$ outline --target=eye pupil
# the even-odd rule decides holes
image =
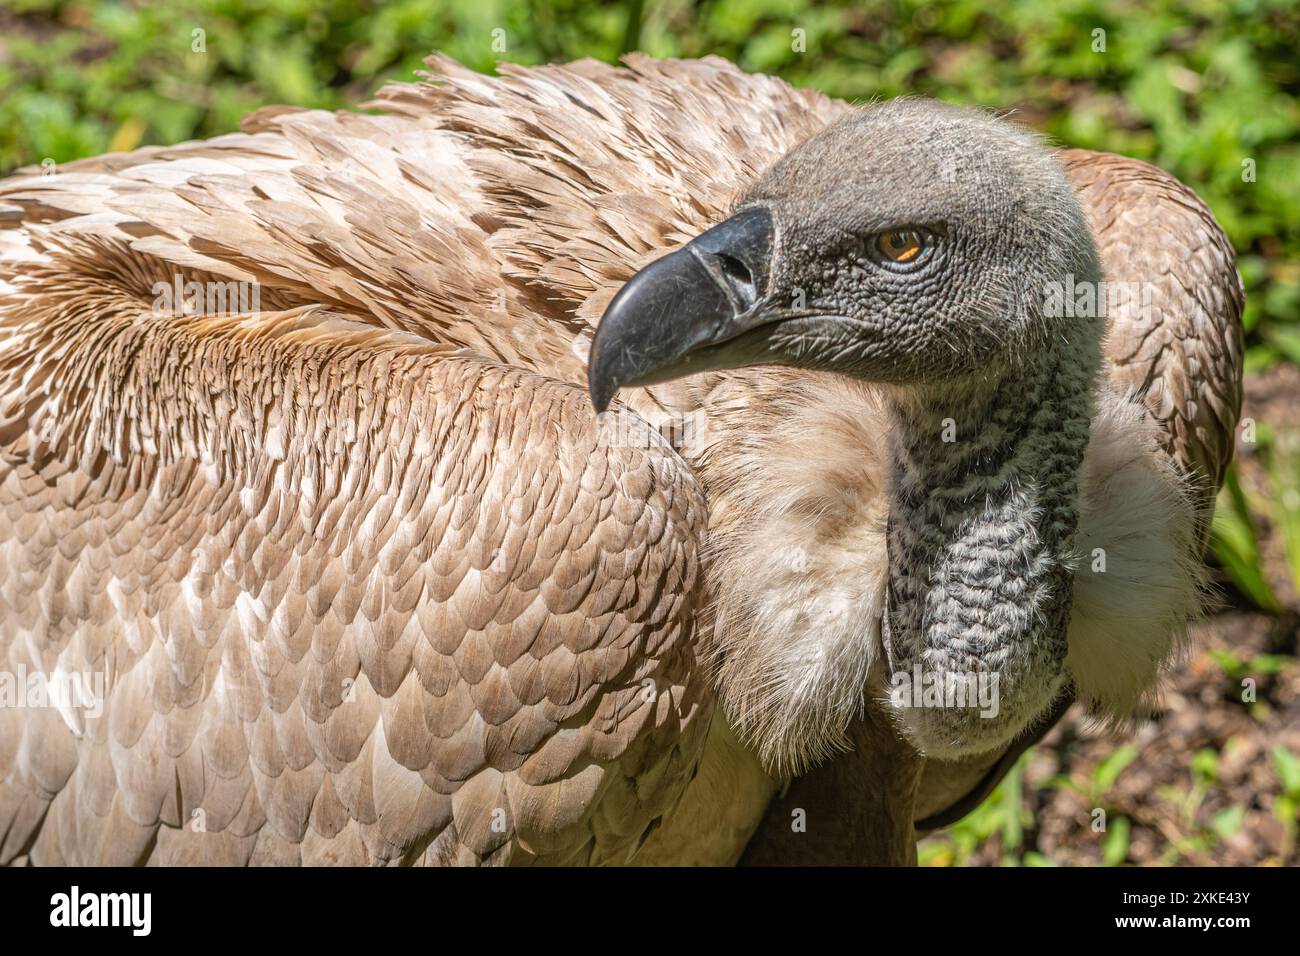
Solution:
[[[923,244],[920,234],[915,230],[895,230],[882,234],[878,241],[878,246],[883,254],[894,262],[905,263],[915,259],[923,249]]]

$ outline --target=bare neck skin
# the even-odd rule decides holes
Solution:
[[[1071,551],[1078,522],[1078,480],[1089,435],[1091,399],[1099,352],[1095,336],[1079,335],[1074,342],[1053,341],[1039,363],[980,383],[889,396],[890,516],[888,530],[889,578],[882,635],[891,673],[938,686],[938,681],[971,680],[977,697],[955,707],[911,706],[902,711],[903,721],[918,746],[934,757],[1002,746],[1054,700],[1066,683],[1063,667],[1072,595]]]

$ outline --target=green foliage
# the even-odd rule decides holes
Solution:
[[[1097,764],[1092,776],[1090,794],[1090,800],[1095,805],[1103,805],[1106,795],[1114,785],[1125,768],[1129,766],[1137,756],[1137,749],[1129,744],[1117,749]]]
[[[1288,429],[1280,433],[1278,439],[1270,449],[1269,460],[1269,474],[1274,494],[1272,516],[1281,538],[1294,589],[1300,594],[1300,429]],[[1300,340],[1300,329],[1293,330]]]
[[[1108,866],[1118,866],[1126,861],[1130,844],[1131,822],[1127,817],[1119,816],[1111,820],[1102,841],[1102,862]]]
[[[1272,759],[1286,796],[1294,800],[1300,800],[1300,758],[1293,754],[1285,746],[1277,745],[1272,752]]]
[[[1282,853],[1288,855],[1294,851],[1300,826],[1300,759],[1284,746],[1279,744],[1271,752],[1272,763],[1282,787],[1282,793],[1276,798],[1273,808],[1274,815],[1283,825],[1284,833]]]
[[[1261,568],[1259,546],[1253,522],[1252,511],[1235,473],[1230,471],[1219,496],[1212,526],[1212,541],[1216,555],[1225,572],[1242,593],[1258,607],[1272,611],[1281,609]]]
[[[1245,660],[1234,651],[1216,649],[1208,649],[1207,654],[1224,672],[1228,680],[1225,690],[1225,697],[1241,702],[1256,719],[1265,720],[1269,715],[1269,705],[1263,700],[1243,700],[1242,688],[1244,680],[1249,679],[1257,682],[1262,678],[1272,677],[1295,665],[1296,661],[1293,656],[1278,654],[1256,654]]]
[[[1219,495],[1212,530],[1212,540],[1219,562],[1229,579],[1256,607],[1273,612],[1281,611],[1281,604],[1261,565],[1261,549],[1256,530],[1266,526],[1278,537],[1293,591],[1300,594],[1300,427],[1285,422],[1276,428],[1265,422],[1257,422],[1255,427],[1259,459],[1263,467],[1262,488],[1247,490],[1232,471]],[[1286,335],[1293,335],[1300,345],[1300,325],[1282,330]],[[1284,351],[1284,356],[1290,360],[1291,353]]]
[[[1023,790],[1024,771],[1031,754],[1026,753],[1018,760],[991,795],[978,807],[950,828],[923,841],[918,848],[918,864],[925,866],[951,866],[964,864],[982,844],[994,837],[999,837],[1002,865],[1050,866],[1055,864],[1040,853],[1024,848],[1025,826],[1032,822],[1032,817],[1025,805]]]

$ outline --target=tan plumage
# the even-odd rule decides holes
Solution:
[[[1138,394],[1163,427],[1162,443],[1182,472],[1199,477],[1202,516],[1213,514],[1213,499],[1232,457],[1233,439],[1242,399],[1241,381],[1243,288],[1235,275],[1235,254],[1207,207],[1190,190],[1159,168],[1123,157],[1080,150],[1061,150],[1061,164],[1078,192],[1104,262],[1107,281],[1146,288],[1149,298],[1124,300],[1114,309],[1107,342],[1110,377],[1117,387]]]
[[[884,519],[878,402],[871,387],[779,369],[714,374],[623,396],[647,420],[688,414],[693,430],[677,451],[651,431],[641,443],[602,437],[582,388],[593,326],[617,289],[637,268],[722,218],[743,188],[781,155],[849,107],[718,61],[659,62],[635,56],[623,70],[588,61],[481,77],[440,58],[429,61],[436,82],[386,88],[376,115],[264,109],[233,136],[70,163],[53,176],[21,175],[0,183],[0,659],[11,673],[103,673],[108,691],[101,718],[81,706],[0,709],[0,863],[504,863],[735,862],[793,761],[768,736],[807,742],[829,727],[806,761],[832,753],[859,705],[870,667],[854,648],[879,640]],[[1091,488],[1115,481],[1158,503],[1138,529],[1094,519],[1093,536],[1178,575],[1196,549],[1181,482],[1201,471],[1215,487],[1228,460],[1240,393],[1240,293],[1230,252],[1205,208],[1164,173],[1128,159],[1069,151],[1062,158],[1089,213],[1108,272],[1157,271],[1179,295],[1146,335],[1121,315],[1110,338],[1116,385],[1141,390],[1159,425],[1115,395]],[[259,310],[217,316],[155,310],[156,282],[169,286],[180,280],[257,282]],[[851,571],[840,622],[787,638],[780,609],[757,607],[762,591],[819,600]],[[939,811],[971,786],[997,754],[960,768],[930,762],[916,815]],[[1170,643],[1194,598],[1194,575],[1152,610],[1148,628]],[[777,540],[797,543],[813,563],[796,581],[762,558]],[[814,667],[797,695],[798,646],[819,650],[838,683],[830,692]],[[1148,685],[1093,690],[1078,672],[1083,696],[1120,710]],[[807,435],[835,436],[818,460],[800,445]],[[1079,602],[1104,618],[1112,593]]]

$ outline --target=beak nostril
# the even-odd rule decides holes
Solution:
[[[730,278],[752,285],[753,281],[750,271],[740,260],[726,253],[720,253],[716,255],[721,263],[724,273]]]
[[[726,292],[737,315],[749,313],[756,305],[766,285],[773,248],[773,225],[771,213],[764,207],[751,207],[737,213],[727,220],[702,234],[687,246],[713,278]]]
[[[743,303],[746,310],[752,306],[757,298],[756,282],[750,269],[739,259],[726,253],[714,253],[722,275],[739,302]]]

